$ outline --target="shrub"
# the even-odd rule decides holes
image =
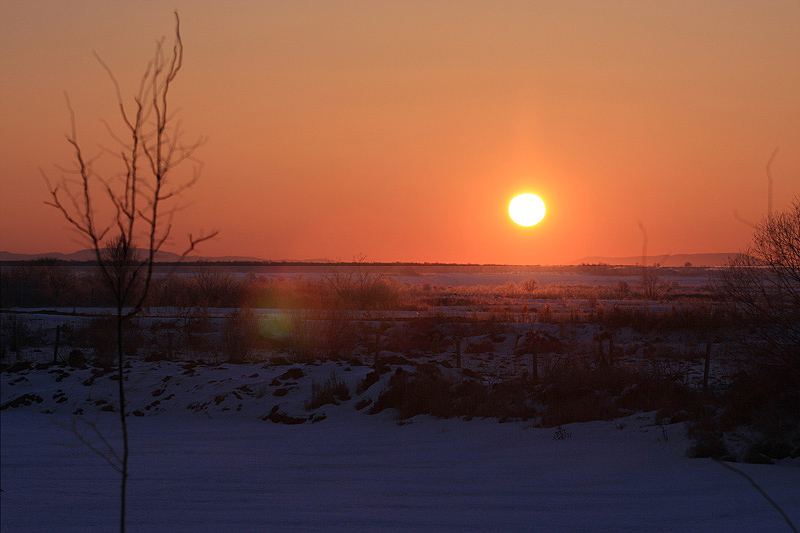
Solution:
[[[455,381],[445,377],[437,366],[425,365],[412,374],[399,367],[389,380],[389,385],[372,406],[369,414],[374,414],[388,408],[396,409],[400,419],[410,418],[417,415],[424,414],[445,418],[452,417],[493,417],[501,419],[514,418],[531,418],[537,415],[530,398],[532,390],[529,383],[522,380],[508,380],[489,386],[477,380],[465,379]]]
[[[525,293],[532,294],[535,292],[539,285],[538,281],[533,278],[529,278],[522,281],[520,285],[522,289]]]
[[[374,414],[388,408],[393,408],[397,410],[400,419],[406,419],[421,414],[429,414],[440,417],[447,417],[456,416],[450,392],[450,383],[444,379],[439,371],[432,371],[415,374],[411,374],[399,367],[390,379],[388,387],[379,397],[370,410],[370,414]]]
[[[241,285],[233,276],[231,273],[208,265],[204,265],[199,267],[193,275],[193,279],[195,292],[199,298],[199,305],[205,307],[236,307],[241,305],[241,296],[242,292]]]
[[[320,331],[323,355],[330,358],[346,356],[355,346],[357,335],[354,327],[351,313],[343,310],[334,310],[332,311],[322,312],[320,317],[321,323]]]
[[[737,375],[728,389],[719,399],[721,408],[714,417],[707,422],[706,426],[717,433],[729,434],[743,428],[747,428],[749,450],[739,459],[751,462],[761,462],[789,457],[800,457],[800,383],[794,375],[774,369],[770,369],[762,372],[748,372]],[[735,450],[728,450],[728,454],[735,455]]]
[[[800,289],[800,197],[796,197],[788,210],[767,216],[755,229],[752,247],[733,259],[719,274],[717,286],[734,308],[732,315],[749,334],[742,338],[750,363],[746,373],[739,374],[721,400],[722,413],[713,420],[717,431],[729,432],[739,428],[750,428],[752,435],[746,460],[759,461],[800,455]]]
[[[227,356],[228,362],[233,363],[240,363],[245,361],[256,342],[259,334],[256,317],[250,309],[242,308],[231,312],[226,318],[223,330],[223,348]]]
[[[547,406],[542,416],[542,426],[556,426],[574,422],[582,422],[594,420],[610,420],[631,411],[659,411],[661,417],[672,418],[679,414],[696,410],[699,399],[697,394],[670,377],[634,371],[627,368],[604,365],[591,368],[581,365],[578,361],[569,359],[551,369],[543,379],[540,401]]]
[[[323,346],[322,341],[322,325],[312,311],[302,310],[293,310],[289,315],[289,329],[287,338],[289,351],[295,361],[305,361],[316,358],[320,355]]]
[[[96,363],[102,366],[110,366],[116,363],[116,326],[117,317],[108,316],[91,320],[88,327],[76,330],[74,334],[76,342],[89,347],[93,352]],[[135,355],[144,342],[144,335],[142,329],[136,321],[128,320],[123,332],[123,354],[128,355]]]
[[[364,263],[364,257],[356,259],[354,269],[349,271],[334,270],[324,278],[328,288],[329,300],[334,308],[343,309],[357,309],[361,310],[372,309],[394,309],[402,307],[404,288],[396,279],[371,271],[370,267]]]
[[[748,346],[754,363],[773,366],[800,379],[800,195],[794,199],[790,209],[769,216],[756,227],[752,246],[744,253],[736,257],[719,274],[717,286],[726,298],[736,306],[735,317],[740,320],[740,324],[752,330],[757,341]]]

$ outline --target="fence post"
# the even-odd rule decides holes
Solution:
[[[58,363],[58,355],[60,339],[60,329],[61,325],[59,324],[56,329],[55,342],[54,350],[53,355],[53,362],[54,364]]]
[[[19,348],[17,334],[18,325],[17,314],[11,314],[11,335],[10,350],[16,353],[17,360],[19,356]]]
[[[374,350],[374,371],[380,375],[380,362],[379,355],[380,351],[379,340],[379,335],[376,333],[374,337],[374,342],[373,346]]]
[[[614,351],[614,346],[613,335],[609,337],[608,358],[610,366],[615,366]]]
[[[704,393],[708,391],[708,386],[709,372],[711,353],[711,343],[707,341],[706,346],[706,352],[704,366],[703,383],[702,385]]]

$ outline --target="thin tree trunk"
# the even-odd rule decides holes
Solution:
[[[123,450],[121,470],[120,524],[120,531],[124,533],[125,529],[126,507],[126,498],[128,470],[128,458],[129,452],[125,402],[124,375],[123,329],[124,325],[124,319],[121,305],[117,310],[117,339],[119,387],[119,409],[122,432],[123,444]]]

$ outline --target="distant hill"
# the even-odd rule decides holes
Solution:
[[[67,254],[55,252],[51,253],[33,254],[20,254],[4,251],[0,251],[0,261],[28,261],[43,258],[49,258],[67,261],[91,261],[95,260],[95,251],[90,249],[87,249]],[[205,257],[201,256],[189,255],[182,259],[185,261],[211,261],[226,262],[241,261],[260,262],[265,260],[256,257],[236,256]],[[179,254],[161,251],[157,253],[155,258],[156,262],[174,262],[182,260]],[[140,249],[139,252],[146,255],[147,251]]]
[[[690,262],[692,266],[706,267],[723,266],[727,264],[730,259],[738,255],[738,253],[706,253],[702,254],[683,254],[647,256],[646,261],[646,266],[652,266],[656,264],[667,267],[678,267],[683,266]],[[602,263],[612,265],[636,265],[642,263],[642,256],[616,257],[591,256],[579,259],[570,263],[571,265],[588,264],[595,264]]]

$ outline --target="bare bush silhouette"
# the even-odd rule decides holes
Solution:
[[[387,309],[397,305],[401,298],[401,290],[396,281],[383,275],[370,272],[365,261],[365,256],[360,256],[354,260],[355,266],[355,271],[348,271],[344,272],[334,269],[325,279],[334,297],[334,307],[342,309]]]
[[[699,452],[733,457],[750,462],[771,462],[776,459],[800,456],[800,197],[796,197],[787,210],[769,215],[756,226],[752,245],[743,253],[732,259],[718,277],[718,287],[731,304],[733,315],[743,333],[741,340],[750,358],[748,371],[737,374],[723,399],[724,407],[717,415],[697,422],[697,433]],[[725,446],[723,435],[740,427],[747,427],[748,435],[744,451],[737,454]]]
[[[240,290],[240,284],[230,272],[217,269],[209,265],[202,265],[193,275],[193,280],[199,294],[201,305],[208,307],[238,307],[241,303]]]
[[[165,50],[164,39],[158,40],[153,57],[146,67],[132,105],[125,105],[120,86],[110,67],[95,53],[96,58],[109,77],[114,87],[124,134],[118,136],[107,123],[107,131],[114,143],[114,148],[104,148],[102,154],[114,156],[121,167],[121,173],[104,174],[94,165],[100,155],[88,157],[78,139],[75,115],[67,95],[71,126],[67,139],[73,150],[74,168],[64,172],[60,181],[54,184],[41,172],[48,184],[50,199],[47,203],[59,211],[74,229],[91,243],[105,287],[113,297],[116,309],[117,365],[119,377],[118,406],[122,435],[122,449],[118,469],[121,475],[120,510],[120,531],[125,529],[126,496],[129,449],[125,397],[123,333],[127,323],[140,312],[151,285],[156,254],[170,236],[173,216],[178,208],[175,201],[182,192],[196,183],[202,166],[194,154],[204,141],[203,137],[189,144],[184,144],[181,126],[169,104],[170,90],[182,66],[183,54],[179,17],[175,12],[175,36],[171,50]],[[214,235],[190,237],[185,256],[199,243]],[[182,175],[175,172],[180,167],[188,167],[189,173]],[[109,206],[112,215],[104,219],[103,214]],[[136,243],[142,243],[141,252]]]
[[[769,216],[756,226],[752,245],[743,253],[735,257],[720,274],[720,287],[726,297],[735,304],[738,316],[746,327],[751,328],[760,343],[751,347],[759,362],[771,366],[777,366],[790,373],[800,380],[800,197],[795,197],[789,209]]]

